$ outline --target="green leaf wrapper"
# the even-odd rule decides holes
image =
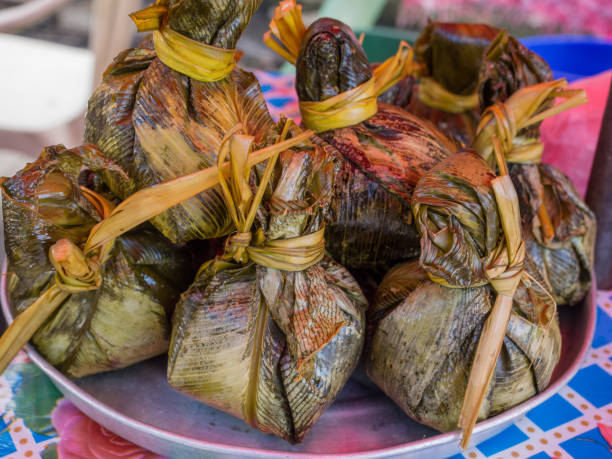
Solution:
[[[179,177],[215,165],[221,141],[227,132],[237,124],[242,123],[246,134],[254,136],[256,146],[267,145],[278,133],[267,109],[259,84],[253,74],[237,68],[225,79],[213,83],[197,81],[170,69],[157,58],[153,50],[138,48],[121,52],[105,73],[105,78],[90,99],[86,122],[85,140],[98,145],[106,156],[121,166],[132,180],[127,187],[111,182],[108,186],[124,199],[135,191]],[[203,43],[225,48],[232,48],[261,1],[253,0],[212,2],[200,0],[169,2],[168,27]],[[215,187],[180,204],[152,219],[152,224],[173,242],[180,243],[195,239],[206,239],[227,235],[234,229],[219,188]]]
[[[416,261],[396,266],[384,279],[368,312],[370,336],[364,356],[366,370],[371,379],[412,418],[441,431],[456,431],[470,371],[482,329],[493,305],[495,295],[490,286],[473,287],[462,289],[445,287],[429,280]],[[541,287],[545,283],[540,279],[541,284],[521,281],[515,295],[509,323],[493,376],[479,414],[481,420],[508,410],[545,389],[560,356],[561,338],[554,303],[546,290]],[[539,275],[532,261],[528,260],[526,270],[538,280]]]
[[[418,255],[418,235],[410,213],[410,201],[415,184],[424,172],[455,151],[457,145],[432,126],[397,108],[379,102],[377,113],[369,119],[354,126],[327,131],[319,135],[328,151],[341,159],[339,176],[331,202],[326,228],[326,247],[332,257],[348,268],[385,270],[399,261]],[[367,57],[349,27],[337,21],[322,18],[311,25],[301,47],[297,65],[296,86],[300,100],[313,101],[323,100],[356,87],[371,78]]]
[[[365,361],[367,374],[412,418],[442,431],[456,430],[478,342],[498,292],[490,285],[492,272],[497,269],[496,262],[500,244],[505,244],[500,217],[491,183],[495,176],[482,159],[472,151],[459,152],[432,169],[419,182],[413,196],[413,208],[422,237],[420,261],[403,264],[391,270],[383,280],[368,313],[369,340],[366,346]],[[510,318],[495,369],[479,412],[480,420],[511,408],[546,388],[560,356],[561,342],[555,303],[532,260],[526,256],[524,269],[512,301]]]
[[[35,334],[32,340],[39,351],[48,361],[69,376],[78,377],[103,371],[118,369],[165,352],[168,348],[171,312],[192,273],[192,261],[188,254],[148,226],[142,226],[118,238],[108,258],[101,268],[102,282],[98,290],[72,294]],[[102,184],[102,176],[111,174],[116,181],[126,180],[125,175],[117,166],[107,160],[92,147],[86,146],[71,150],[57,146],[45,148],[39,159],[2,183],[5,244],[10,275],[8,294],[17,312],[22,312],[54,282],[55,271],[49,259],[49,248],[60,239],[65,238],[78,245],[84,243],[91,229],[101,218],[96,209],[84,196],[79,184]]]
[[[511,167],[510,172],[518,194],[523,220],[523,232],[526,242],[527,252],[537,265],[542,276],[550,287],[551,292],[558,305],[575,304],[584,298],[591,286],[595,244],[596,223],[594,214],[585,204],[569,178],[553,166],[541,163],[533,165],[516,164]],[[544,204],[554,230],[553,238],[547,238],[543,230],[538,210]]]
[[[258,265],[250,261],[239,263],[217,259],[203,265],[193,284],[181,298],[173,318],[173,329],[168,366],[168,380],[174,388],[201,401],[245,420],[249,425],[266,433],[272,433],[292,443],[300,442],[318,418],[337,396],[357,364],[363,345],[366,301],[358,285],[345,269],[327,257],[306,269],[291,272]],[[324,211],[332,189],[336,166],[319,148],[314,150],[288,151],[280,156],[271,192],[257,211],[257,223],[267,241],[280,241],[312,233],[322,228]]]

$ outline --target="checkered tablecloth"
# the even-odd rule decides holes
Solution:
[[[532,457],[538,459],[553,457],[584,459],[612,458],[612,291],[599,291],[597,295],[597,326],[591,350],[585,359],[579,372],[566,387],[497,435],[452,458],[521,458]],[[57,458],[59,453],[62,459],[119,458],[147,458],[156,456],[119,438],[99,426],[79,412],[58,392],[47,377],[21,353],[0,379],[0,458]],[[273,116],[277,117],[282,113],[295,118],[299,115],[291,76],[257,72]]]

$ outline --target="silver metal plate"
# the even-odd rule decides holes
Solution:
[[[325,413],[300,445],[293,446],[271,435],[265,435],[249,427],[242,421],[187,397],[173,390],[165,379],[166,358],[159,357],[119,371],[71,380],[60,374],[28,344],[26,351],[30,357],[49,377],[63,394],[88,416],[109,430],[143,447],[171,458],[222,457],[295,457],[332,456],[385,457],[408,454],[412,457],[441,457],[459,453],[459,432],[442,434],[411,420],[358,370],[338,398]],[[581,305],[559,308],[563,345],[561,358],[547,390],[511,410],[477,424],[472,435],[472,444],[476,444],[496,434],[517,418],[554,394],[574,376],[590,346],[595,328],[596,307],[594,287]],[[0,295],[3,314],[10,324],[13,316],[6,294],[6,276],[0,276]]]

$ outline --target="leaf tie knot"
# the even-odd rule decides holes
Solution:
[[[541,162],[543,146],[538,137],[529,137],[521,134],[522,129],[535,125],[543,120],[566,110],[587,102],[586,93],[581,89],[567,89],[567,83],[565,79],[559,79],[521,88],[510,96],[504,103],[499,102],[485,109],[479,121],[474,142],[474,149],[486,160],[493,164],[494,145],[492,139],[494,135],[498,137],[501,145],[502,150],[507,162],[533,164]],[[556,105],[552,105],[556,97],[566,99]]]
[[[249,158],[254,137],[238,134],[242,126],[237,126],[228,132],[222,143],[218,158],[219,165],[223,164],[229,155],[230,182],[219,171],[219,181],[228,210],[238,231],[227,239],[223,261],[233,260],[239,263],[246,263],[250,261],[262,266],[288,271],[302,271],[319,262],[324,257],[324,229],[298,237],[267,241],[261,228],[253,234],[251,230],[257,212],[269,183],[280,152],[275,153],[268,161],[254,195],[249,184],[251,167]],[[277,141],[283,141],[289,133],[293,122],[287,121]]]
[[[98,249],[92,250],[87,248],[83,250],[68,239],[62,238],[51,246],[49,252],[49,259],[56,271],[55,280],[57,287],[67,293],[77,293],[98,289],[101,284],[100,267],[113,246],[114,239]],[[85,187],[80,187],[84,197],[91,203],[98,212],[102,220],[108,217],[113,208],[113,204],[100,195]],[[92,229],[92,233],[96,232],[99,224]]]
[[[488,258],[487,270],[486,271],[491,285],[499,295],[513,296],[523,276],[525,255],[525,245],[522,239],[520,244],[513,255],[513,259],[509,259],[509,254],[508,247],[505,241],[499,245],[497,249],[490,254]]]
[[[250,243],[253,235],[249,232],[237,232],[231,236],[228,240],[231,245],[236,247],[243,248],[248,247]]]
[[[79,247],[67,239],[60,239],[49,249],[49,259],[56,271],[55,278],[56,285],[62,290],[68,293],[78,293],[91,290],[95,290],[99,288],[101,283],[100,264],[95,258],[86,256]]]
[[[513,163],[532,164],[536,164],[541,162],[543,151],[543,145],[538,138],[518,137],[517,123],[514,110],[505,103],[499,102],[485,109],[483,113],[477,129],[477,135],[491,119],[495,119],[495,135],[499,138],[502,150],[508,162]]]
[[[246,263],[249,259],[247,248],[249,247],[252,239],[252,232],[236,232],[228,238],[226,242],[225,253],[228,258],[231,258],[241,263]]]
[[[448,113],[459,114],[478,108],[479,104],[479,98],[477,92],[467,95],[460,95],[449,91],[431,77],[422,77],[419,82],[418,91],[418,97],[424,104],[435,109],[441,110]]]

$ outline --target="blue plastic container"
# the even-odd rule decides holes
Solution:
[[[548,63],[553,71],[555,79],[564,77],[569,81],[597,74],[612,68],[612,41],[598,37],[579,35],[543,35],[523,38],[519,40],[527,47],[544,58]]]

